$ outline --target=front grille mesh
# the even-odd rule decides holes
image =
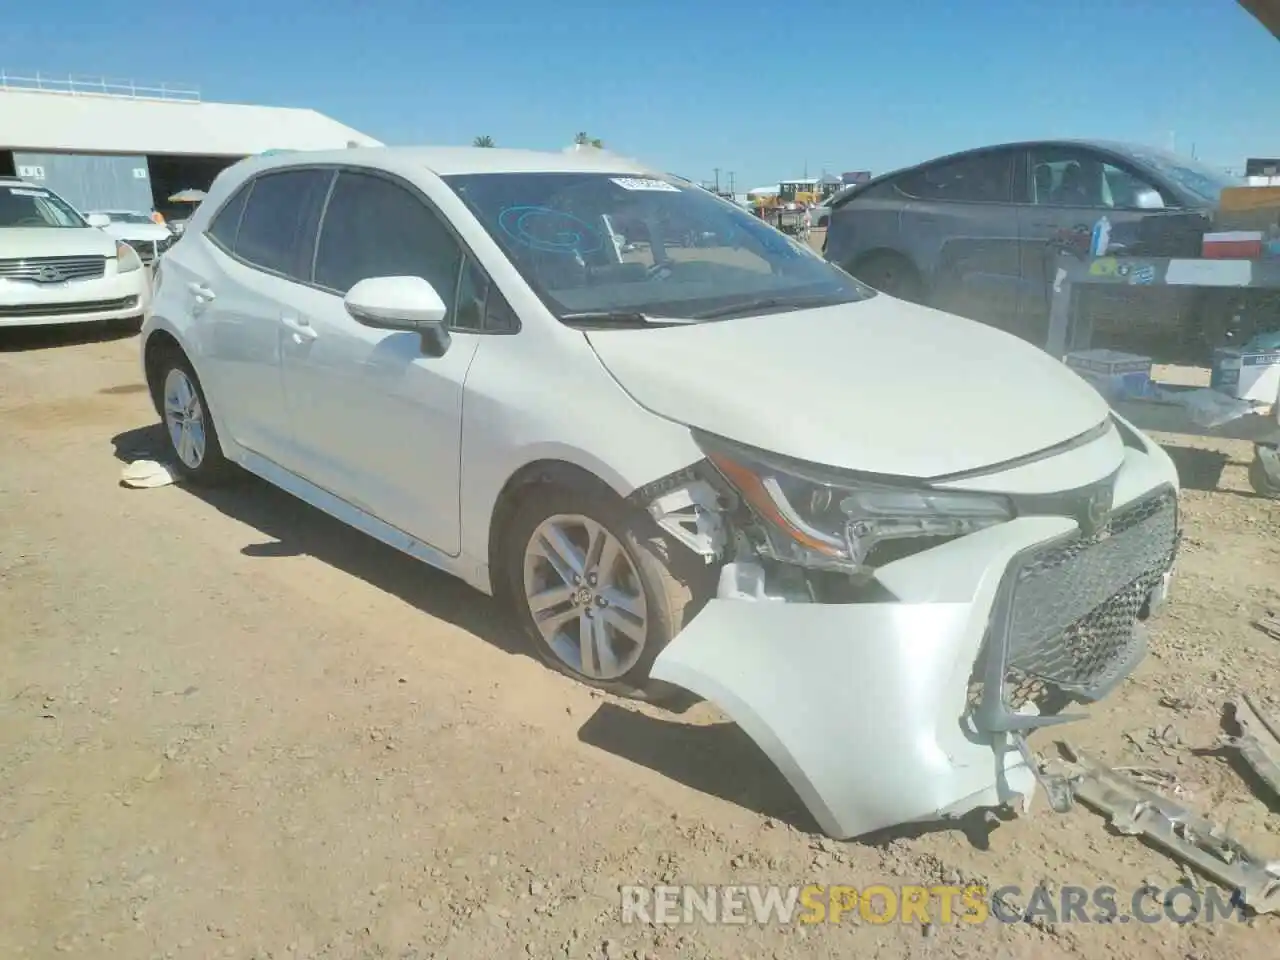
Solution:
[[[0,279],[45,283],[102,278],[105,274],[105,256],[51,256],[20,259],[0,259]]]
[[[1176,496],[1168,490],[1118,511],[1103,537],[1078,536],[1029,555],[1008,573],[1004,644],[986,645],[1005,651],[1003,700],[1015,710],[1028,701],[1041,702],[1050,694],[1088,696],[1113,684],[1120,673],[1131,668],[1139,640],[1134,628],[1147,598],[1172,563],[1178,535]],[[975,702],[982,697],[981,679],[985,665],[980,663],[970,695]]]

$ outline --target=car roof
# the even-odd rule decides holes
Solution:
[[[973,155],[1009,149],[1028,149],[1060,146],[1089,148],[1127,157],[1135,162],[1139,162],[1133,153],[1150,150],[1137,145],[1116,141],[1096,139],[1064,138],[1007,142],[974,147],[935,157],[910,165],[888,171],[860,184],[854,184],[839,191],[827,200],[829,204],[841,203],[875,185],[909,172]]]
[[[251,158],[241,163],[252,166],[253,172],[306,164],[352,164],[396,171],[411,168],[426,169],[440,176],[492,173],[554,173],[563,172],[654,173],[638,161],[601,150],[587,149],[578,151],[550,152],[497,148],[455,147],[406,147],[363,147],[326,151],[301,151]]]

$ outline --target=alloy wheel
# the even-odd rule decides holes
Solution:
[[[634,667],[644,651],[648,627],[645,595],[637,569],[620,541],[599,523],[585,516],[562,514],[547,518],[535,529],[525,549],[523,585],[528,608],[544,642],[564,665],[582,676],[599,681],[616,680]]]
[[[174,452],[188,469],[197,470],[204,461],[206,449],[206,434],[203,408],[198,393],[186,372],[176,366],[167,373],[164,384],[164,418]]]

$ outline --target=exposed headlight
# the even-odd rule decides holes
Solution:
[[[1016,513],[1009,499],[998,495],[943,491],[918,486],[867,482],[842,476],[821,467],[795,463],[700,436],[698,440],[712,463],[761,520],[768,540],[763,546],[774,559],[813,568],[862,572],[946,541],[1013,519]]]
[[[142,261],[132,246],[122,241],[117,241],[117,273],[131,272],[142,268]]]

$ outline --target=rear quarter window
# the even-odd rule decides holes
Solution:
[[[248,197],[253,185],[252,180],[239,188],[215,216],[205,234],[227,253],[234,252],[237,234]]]

